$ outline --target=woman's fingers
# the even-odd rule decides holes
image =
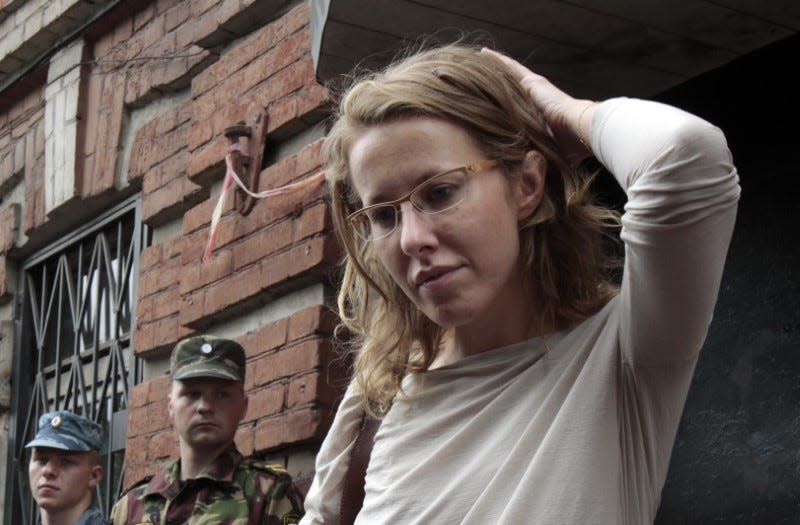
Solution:
[[[567,159],[576,164],[592,154],[587,145],[591,129],[591,116],[593,115],[595,103],[587,100],[575,99],[558,88],[545,77],[535,73],[517,61],[507,56],[484,47],[481,52],[490,56],[504,65],[528,93],[534,105],[541,113],[553,136],[561,147]]]

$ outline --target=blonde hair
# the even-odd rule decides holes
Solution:
[[[618,213],[593,203],[588,189],[592,179],[569,166],[548,131],[547,126],[520,85],[506,68],[477,48],[461,44],[451,44],[413,54],[380,71],[355,80],[343,94],[324,148],[334,227],[346,251],[343,279],[337,302],[342,325],[351,337],[352,348],[359,350],[353,370],[370,412],[385,412],[407,374],[426,370],[434,359],[445,334],[408,299],[380,263],[370,243],[357,238],[345,217],[362,206],[351,182],[348,154],[352,141],[368,128],[399,119],[418,116],[444,119],[463,127],[472,135],[488,159],[500,159],[507,176],[514,176],[527,152],[535,148],[548,160],[544,196],[538,208],[520,227],[520,258],[533,277],[531,291],[541,307],[541,326],[559,330],[594,314],[618,292],[610,274],[618,264],[603,240],[610,226],[618,225]]]

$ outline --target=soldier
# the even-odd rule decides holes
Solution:
[[[180,458],[168,464],[151,479],[144,480],[134,487],[115,504],[111,516],[114,525],[128,525],[150,523],[155,525],[180,524],[199,525],[211,524],[284,525],[298,522],[302,514],[301,498],[284,468],[253,459],[244,459],[233,444],[236,430],[247,410],[248,398],[244,392],[245,350],[235,341],[208,336],[197,336],[179,342],[172,351],[170,366],[172,383],[169,398],[169,414],[174,428],[179,438]]]
[[[24,447],[33,449],[29,465],[29,481],[31,492],[39,507],[42,525],[103,525],[107,523],[99,509],[92,506],[93,491],[102,478],[103,470],[99,452],[103,443],[103,431],[100,425],[84,417],[68,411],[57,411],[44,414],[39,418],[37,435]]]

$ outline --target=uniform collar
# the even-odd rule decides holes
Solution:
[[[180,458],[167,464],[165,468],[158,471],[147,485],[145,496],[159,494],[168,500],[173,500],[178,494],[182,487],[180,479]],[[228,484],[232,482],[234,471],[241,461],[242,456],[233,444],[223,452],[202,472],[194,480],[207,479],[215,483]]]

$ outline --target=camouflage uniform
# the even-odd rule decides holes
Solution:
[[[153,524],[158,525],[184,524],[193,525],[281,525],[298,523],[303,513],[302,501],[288,473],[281,467],[250,458],[244,460],[232,442],[228,449],[220,455],[208,469],[193,479],[180,481],[180,460],[173,461],[151,479],[134,487],[115,504],[111,516],[113,525]],[[179,342],[172,351],[170,363],[171,379],[179,381],[202,378],[212,378],[244,382],[246,364],[245,350],[235,341],[208,336],[197,336]]]
[[[253,459],[244,459],[233,446],[217,458],[208,470],[194,479],[180,482],[180,460],[171,462],[151,479],[134,487],[117,502],[112,511],[111,518],[113,525],[131,525],[145,523],[156,525],[184,524],[191,525],[281,525],[298,523],[302,513],[301,499],[286,471],[279,467]]]

